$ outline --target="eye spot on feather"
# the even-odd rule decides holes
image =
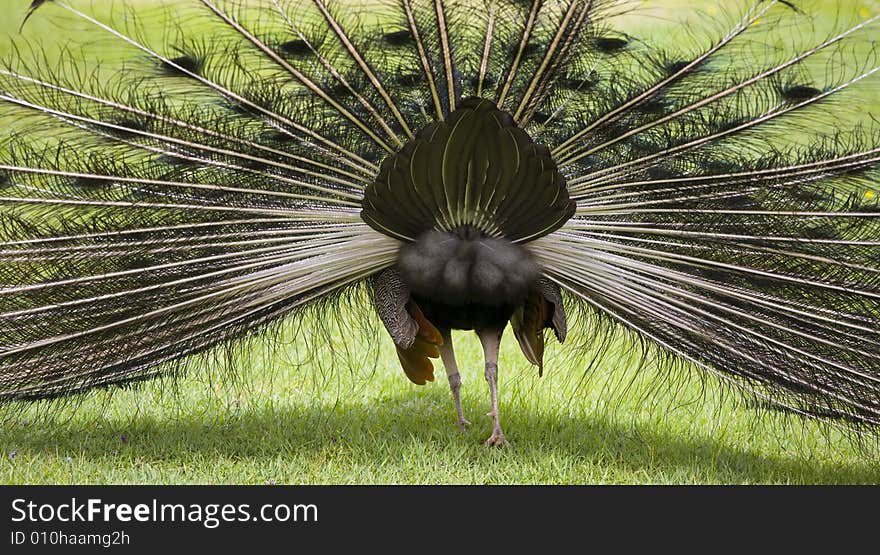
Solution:
[[[260,115],[260,111],[256,107],[249,104],[244,103],[240,102],[229,102],[222,104],[231,111],[237,114],[244,116],[258,117]]]
[[[158,161],[164,164],[171,165],[183,169],[193,169],[200,166],[201,162],[195,159],[171,154],[164,154],[159,157]]]
[[[594,46],[601,52],[608,54],[616,53],[624,49],[630,43],[626,38],[618,37],[597,37],[593,39]]]
[[[395,47],[408,45],[414,42],[413,34],[408,30],[401,30],[399,31],[390,32],[383,35],[383,40],[388,44]]]
[[[338,83],[331,87],[330,90],[331,96],[338,98],[352,96],[353,93],[350,87],[345,85],[342,83]]]
[[[665,144],[649,137],[640,137],[636,136],[626,140],[626,144],[631,148],[633,153],[637,156],[648,154],[653,154],[664,148]]]
[[[129,118],[123,118],[116,121],[115,125],[128,129],[140,131],[146,131],[149,127],[148,122]]]
[[[310,54],[311,50],[307,42],[301,39],[295,39],[283,43],[278,46],[278,49],[282,54],[293,57],[300,57]]]
[[[264,169],[265,167],[264,163],[258,160],[252,159],[244,159],[236,162],[236,164],[244,168],[255,170]]]
[[[790,191],[790,195],[800,203],[808,205],[818,206],[829,201],[828,195],[824,192],[811,189],[794,188]]]
[[[809,100],[821,94],[822,91],[813,87],[805,85],[795,85],[784,88],[781,92],[784,99],[789,102],[797,103]]]
[[[76,178],[69,183],[74,188],[82,190],[98,190],[106,188],[110,186],[111,182],[107,180],[83,176]]]
[[[396,79],[397,84],[403,87],[413,87],[418,85],[422,81],[423,77],[421,74],[413,73],[406,73],[398,76]]]
[[[534,56],[538,53],[543,50],[543,46],[536,43],[527,43],[523,51],[523,56],[528,57]]]
[[[831,240],[838,239],[839,235],[836,229],[832,226],[828,224],[821,224],[810,227],[807,227],[802,234],[808,239],[816,239]]]
[[[591,88],[599,82],[599,78],[596,74],[591,72],[590,74],[585,77],[580,77],[570,76],[560,79],[559,84],[560,87],[571,90],[580,91],[586,90]]]
[[[749,122],[749,118],[742,116],[744,117],[731,117],[729,120],[721,122],[717,127],[719,132],[725,132],[734,130],[745,125]]]
[[[645,172],[648,177],[653,180],[660,180],[672,178],[675,174],[674,171],[662,165],[656,165],[646,169]]]
[[[162,68],[166,75],[182,77],[192,77],[193,75],[199,75],[203,67],[203,61],[193,56],[187,55],[183,55],[162,62]]]
[[[730,160],[714,159],[705,160],[701,165],[703,171],[709,174],[714,175],[733,173],[741,169],[741,166]]]
[[[282,143],[294,141],[294,137],[290,134],[279,130],[272,130],[266,132],[262,134],[263,139],[268,142],[273,143]]]
[[[667,106],[665,98],[653,98],[643,102],[638,105],[638,110],[644,113],[656,114],[663,113]]]
[[[140,255],[132,256],[127,258],[121,259],[119,263],[119,270],[132,270],[149,268],[158,264],[148,254],[142,254]]]
[[[551,115],[543,112],[537,112],[532,116],[532,121],[539,124],[543,124],[550,120]]]
[[[530,42],[525,44],[522,51],[522,58],[527,59],[537,54],[543,50],[543,47],[539,44],[532,42]],[[508,55],[511,59],[516,56],[520,49],[520,44],[514,44],[509,48]]]
[[[692,62],[689,60],[681,60],[669,63],[666,68],[669,74],[675,74],[681,71]]]
[[[485,75],[483,79],[483,88],[490,88],[494,86],[497,82],[495,78],[490,75]],[[480,81],[479,76],[475,76],[469,80],[470,85],[476,89],[479,85]]]
[[[112,129],[113,133],[124,138],[137,137],[143,133],[149,131],[149,122],[128,118],[123,118],[112,123],[117,127]]]

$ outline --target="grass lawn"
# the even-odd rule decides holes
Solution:
[[[177,382],[153,382],[130,391],[98,392],[60,406],[56,403],[17,408],[8,415],[0,433],[4,454],[0,469],[5,483],[710,483],[875,483],[880,481],[880,466],[825,427],[771,413],[758,413],[710,385],[704,391],[697,380],[680,381],[647,365],[641,371],[626,351],[608,355],[591,374],[583,376],[583,363],[555,352],[542,379],[523,361],[511,336],[506,338],[501,366],[501,411],[511,447],[491,450],[481,444],[490,431],[487,388],[483,379],[477,338],[462,332],[456,336],[464,378],[464,407],[473,424],[464,434],[457,430],[452,402],[441,370],[436,383],[415,387],[402,375],[388,341],[381,333],[378,354],[366,336],[346,341],[350,351],[364,353],[346,365],[326,352],[309,353],[292,331],[283,335],[285,344],[254,343],[234,365],[237,378],[231,381],[225,371],[198,371]],[[313,333],[318,326],[304,324],[301,333]]]
[[[732,392],[701,381],[689,371],[651,360],[640,364],[640,353],[622,333],[595,366],[587,370],[592,351],[578,353],[552,345],[543,379],[524,360],[510,333],[505,338],[500,365],[500,399],[503,425],[511,445],[505,449],[488,449],[481,444],[490,431],[489,402],[478,341],[472,333],[457,333],[456,344],[463,375],[463,406],[473,425],[463,433],[456,429],[454,409],[442,368],[437,369],[437,381],[424,387],[413,386],[401,372],[389,339],[372,316],[373,333],[340,329],[332,323],[307,321],[295,328],[289,322],[273,340],[254,340],[233,356],[232,368],[207,360],[198,360],[184,379],[155,381],[115,392],[98,391],[70,401],[10,407],[0,414],[0,482],[10,484],[72,483],[366,484],[661,483],[880,483],[880,463],[870,448],[860,448],[835,429],[780,414],[755,410]],[[28,1],[11,2],[0,28],[0,54],[5,54]],[[50,41],[54,26],[35,15],[26,32]],[[840,1],[853,13],[880,13],[877,1]],[[325,331],[340,355],[305,345],[304,337],[322,337]],[[589,335],[589,321],[573,323],[575,335]],[[339,314],[339,320],[362,319],[360,315]]]

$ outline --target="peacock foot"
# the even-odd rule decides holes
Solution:
[[[508,445],[508,443],[504,436],[504,435],[500,428],[496,428],[492,433],[488,439],[486,440],[485,445],[491,447],[504,447]]]

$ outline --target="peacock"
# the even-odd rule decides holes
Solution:
[[[43,52],[40,40],[14,37],[0,80],[0,401],[55,398],[174,373],[189,357],[275,329],[273,323],[298,317],[310,306],[327,318],[346,318],[328,301],[356,289],[387,331],[405,376],[417,385],[434,380],[436,358],[445,369],[460,428],[467,426],[451,330],[474,330],[482,345],[493,423],[487,446],[505,445],[498,404],[498,347],[508,325],[526,360],[543,373],[546,342],[575,335],[582,344],[598,333],[566,315],[592,313],[601,325],[626,329],[644,343],[769,406],[871,435],[880,427],[880,137],[877,116],[858,103],[880,90],[876,11],[841,8],[837,21],[820,20],[809,1],[745,0],[713,7],[669,39],[634,36],[615,27],[615,20],[635,14],[639,2],[616,0],[196,0],[165,10],[114,3],[109,17],[100,17],[77,0],[38,0],[6,7],[27,26],[40,19],[74,22],[89,29],[94,44],[64,44],[58,59]]]

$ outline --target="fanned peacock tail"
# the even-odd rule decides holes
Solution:
[[[852,110],[853,91],[880,85],[880,66],[869,39],[880,29],[880,16],[856,18],[814,43],[801,38],[777,48],[777,29],[810,23],[809,7],[798,2],[759,0],[718,16],[719,34],[659,48],[611,28],[630,3],[598,0],[451,0],[242,2],[198,0],[159,20],[142,13],[110,23],[90,16],[71,1],[34,2],[32,20],[65,14],[94,28],[95,40],[117,60],[110,71],[70,45],[57,63],[21,41],[0,75],[0,99],[6,126],[0,151],[0,399],[51,397],[167,373],[176,361],[254,332],[332,293],[374,282],[377,309],[398,347],[407,376],[419,383],[434,377],[429,358],[441,355],[457,397],[447,353],[448,328],[489,326],[473,306],[501,306],[502,326],[510,319],[527,359],[541,366],[545,327],[566,338],[563,303],[587,308],[712,375],[787,410],[869,428],[880,420],[880,136],[869,113]],[[164,33],[143,33],[146,24],[163,26]],[[571,333],[588,338],[594,329],[573,329]]]

